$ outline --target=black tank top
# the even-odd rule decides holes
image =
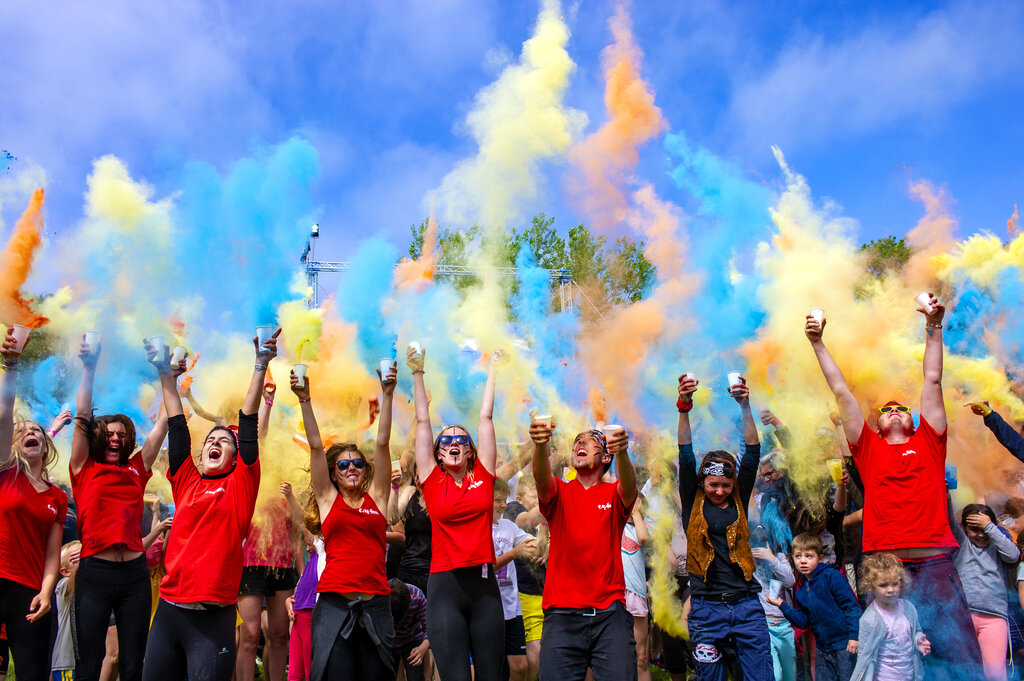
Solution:
[[[431,558],[431,525],[429,516],[421,505],[421,494],[418,488],[409,501],[403,519],[406,539],[404,552],[401,557],[400,568],[406,571],[425,574],[429,573]]]

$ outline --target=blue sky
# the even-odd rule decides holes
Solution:
[[[46,175],[49,229],[58,239],[81,220],[82,197],[93,158],[111,153],[125,160],[134,176],[152,183],[160,196],[174,193],[184,160],[196,159],[224,168],[258,144],[275,143],[299,133],[318,148],[322,174],[313,192],[324,234],[317,253],[323,259],[348,259],[361,237],[381,232],[405,248],[409,226],[425,217],[424,197],[458,161],[476,150],[460,125],[478,90],[490,82],[530,35],[538,9],[536,2],[487,0],[224,2],[189,0],[165,4],[118,0],[100,3],[7,1],[0,4],[0,146],[19,158],[11,170]],[[1024,124],[1024,4],[997,2],[918,3],[777,1],[741,3],[695,0],[691,2],[636,2],[632,12],[637,40],[645,53],[644,72],[673,131],[735,163],[749,177],[775,187],[781,178],[769,146],[780,145],[792,167],[807,177],[817,197],[832,199],[861,224],[862,239],[909,230],[923,211],[905,193],[910,179],[930,179],[954,196],[961,237],[981,229],[1002,233],[1015,203],[1024,203]],[[604,120],[599,52],[609,39],[607,20],[614,6],[603,0],[577,0],[562,6],[573,37],[568,50],[578,66],[566,103],[589,114],[589,132]],[[560,191],[564,166],[546,167],[548,192],[523,214],[545,209],[564,230],[581,219]],[[691,200],[670,183],[661,139],[644,148],[640,174],[656,184],[662,196],[688,208]],[[22,198],[0,192],[0,216],[8,227],[24,207]]]

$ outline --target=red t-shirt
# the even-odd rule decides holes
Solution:
[[[176,506],[176,511],[165,553],[165,566],[167,573],[160,585],[160,597],[174,603],[214,602],[229,605],[236,603],[242,571],[242,543],[248,532],[256,501],[260,478],[260,464],[258,459],[250,466],[239,456],[232,472],[222,476],[205,477],[200,474],[192,460],[186,460],[174,474],[169,477]]]
[[[549,523],[550,547],[541,607],[580,608],[606,608],[616,601],[625,601],[625,588],[621,551],[621,538],[634,504],[624,506],[618,493],[618,483],[600,483],[585,489],[576,478],[568,483],[555,479],[555,496],[540,505],[541,512]]]
[[[494,477],[481,463],[475,461],[472,482],[467,475],[460,486],[438,466],[422,484],[423,495],[431,521],[432,537],[431,573],[451,570],[456,568],[493,564],[495,560],[491,531],[493,511]]]
[[[265,566],[275,568],[293,568],[293,559],[290,530],[291,526],[288,502],[278,495],[277,499],[260,505],[254,516],[247,536],[243,545],[243,566]]]
[[[143,551],[141,527],[144,489],[152,473],[147,471],[139,451],[124,466],[97,462],[88,456],[78,472],[71,472],[72,489],[77,509],[77,523],[83,558],[100,552],[110,547],[123,545],[129,551]]]
[[[37,492],[26,475],[13,467],[0,473],[0,578],[7,579],[36,590],[42,586],[47,541],[54,524],[62,526],[66,515],[67,507],[67,496],[62,490],[52,485],[42,492]]]
[[[945,479],[946,431],[938,435],[922,416],[918,428],[906,443],[892,446],[865,424],[858,442],[849,445],[864,485],[863,551],[876,551],[920,547],[958,547],[950,529],[947,512]]]
[[[321,525],[325,543],[326,565],[315,590],[319,593],[365,593],[377,595],[391,594],[385,569],[387,522],[369,494],[364,494],[362,506],[358,509],[350,507],[339,494]]]

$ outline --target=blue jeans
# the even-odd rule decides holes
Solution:
[[[765,614],[756,595],[752,594],[748,597],[735,603],[726,603],[694,596],[691,600],[691,610],[688,622],[694,651],[696,678],[700,681],[726,681],[724,659],[720,649],[724,641],[730,638],[734,639],[739,664],[744,681],[774,681],[769,632]]]
[[[791,624],[783,617],[774,617],[768,616],[767,621],[770,638],[771,652],[775,681],[796,681],[796,652],[794,631]]]
[[[815,681],[849,681],[853,673],[854,663],[854,657],[844,648],[834,651],[825,651],[819,646],[815,647]]]

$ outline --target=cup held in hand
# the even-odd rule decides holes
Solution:
[[[915,301],[924,309],[926,314],[929,314],[933,312],[933,308],[930,303],[931,294],[928,292],[921,292],[915,297]]]
[[[769,596],[774,599],[779,598],[782,588],[782,584],[780,580],[775,579],[771,579],[769,583]]]
[[[147,341],[156,354],[156,361],[161,361],[165,363],[169,363],[169,350],[164,336],[151,336]]]
[[[392,382],[387,379],[388,374],[396,364],[391,358],[383,358],[379,360],[379,369],[382,381],[388,383]]]
[[[298,379],[298,387],[305,387],[306,383],[305,379],[306,379],[308,368],[308,364],[295,364],[293,367],[293,371]]]
[[[273,335],[274,331],[274,327],[270,326],[257,326],[256,329],[257,342],[261,351],[267,342]]]
[[[182,359],[184,359],[187,353],[187,349],[180,345],[174,347],[170,357],[170,364],[173,366],[177,366]]]
[[[819,324],[819,326],[823,324],[825,318],[824,309],[815,307],[817,308],[813,308],[809,311],[809,315]]]
[[[730,371],[727,375],[727,391],[731,394],[734,386],[742,385],[741,376],[741,372],[737,371]]]
[[[85,332],[84,337],[84,343],[87,347],[89,353],[94,355],[97,352],[101,338],[100,332],[95,330],[90,330]]]
[[[24,348],[30,334],[30,329],[25,326],[17,324],[10,325],[11,331],[16,343],[14,350],[20,354]]]
[[[832,479],[835,484],[838,485],[842,484],[843,462],[838,459],[830,459],[826,461]]]

